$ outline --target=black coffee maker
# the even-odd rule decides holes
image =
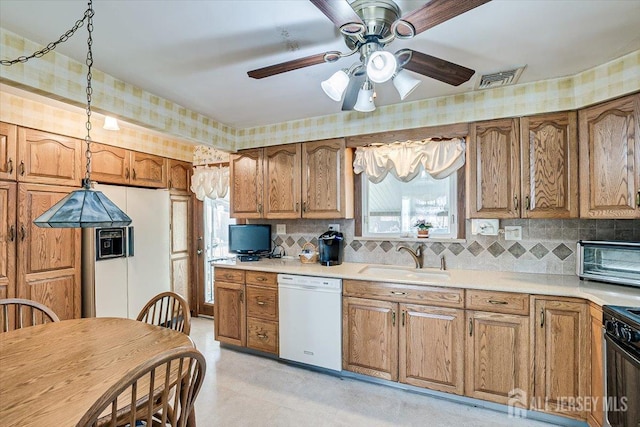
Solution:
[[[333,230],[329,230],[321,235],[318,239],[319,249],[319,263],[327,266],[338,265],[342,264],[344,251],[344,238],[342,233]]]

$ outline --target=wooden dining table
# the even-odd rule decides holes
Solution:
[[[183,333],[138,321],[119,318],[83,318],[39,325],[0,334],[0,427],[50,426],[63,427],[75,427],[78,421],[98,398],[130,370],[162,352],[182,346],[195,347],[193,341]]]

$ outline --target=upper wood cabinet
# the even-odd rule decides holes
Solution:
[[[190,182],[192,171],[192,163],[181,161],[173,159],[168,159],[168,189],[188,192],[190,188]]]
[[[18,151],[17,180],[21,182],[43,183],[75,186],[79,187],[86,171],[81,140],[26,128],[18,127]]]
[[[130,152],[123,148],[97,143],[91,143],[91,151],[92,155],[91,162],[91,178],[99,183],[112,184],[129,184],[131,173],[131,159]]]
[[[154,188],[167,188],[167,159],[163,157],[129,150],[122,148],[92,142],[91,147],[92,158],[91,163],[91,178],[95,181],[106,184],[118,184]]]
[[[16,271],[16,242],[17,238],[16,215],[16,194],[17,184],[13,182],[0,181],[0,299],[15,297]]]
[[[587,108],[579,111],[580,163],[580,216],[586,218],[640,218],[640,93]]]
[[[238,218],[261,218],[263,210],[263,163],[264,149],[252,149],[250,150],[244,150],[230,156],[230,216]]]
[[[346,149],[344,138],[340,138],[306,143],[302,144],[302,196],[303,210],[302,217],[309,218],[353,218],[353,190],[352,151]]]
[[[155,188],[167,188],[167,159],[163,157],[139,152],[131,151],[131,166],[132,170],[130,183],[135,186],[139,186]]]
[[[536,297],[532,303],[535,316],[531,326],[533,336],[534,372],[534,397],[533,402],[543,404],[542,408],[534,408],[586,420],[585,406],[565,398],[569,396],[583,397],[589,395],[591,374],[589,316],[588,305],[583,301],[550,297]]]
[[[264,157],[264,214],[264,218],[299,218],[301,207],[301,144],[291,144],[264,148]]]
[[[16,178],[17,141],[17,127],[16,125],[0,122],[0,179],[15,180]]]
[[[521,172],[522,190],[521,217],[526,218],[578,218],[578,175],[577,114],[573,112],[561,112],[520,118],[521,149]]]
[[[345,142],[343,138],[246,150],[231,155],[230,162],[231,186],[230,205],[230,216],[238,218],[267,218],[271,219],[296,218],[353,218],[353,179],[351,150],[346,149]]]
[[[51,308],[61,320],[81,317],[81,236],[80,229],[66,228],[38,228],[32,221],[76,188],[59,186],[20,183],[18,189],[16,236],[17,242],[17,268],[16,297],[35,300]]]
[[[468,147],[467,172],[468,191],[467,218],[516,218],[520,216],[520,139],[517,119],[501,119],[474,123],[470,127],[470,131]]]

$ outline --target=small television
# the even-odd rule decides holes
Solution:
[[[252,254],[256,255],[269,253],[271,250],[271,224],[247,224],[243,225],[231,224],[228,227],[229,251],[233,253],[248,255]]]

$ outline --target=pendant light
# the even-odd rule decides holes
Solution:
[[[92,0],[89,0],[88,7],[84,16],[87,21],[88,39],[88,50],[86,62],[88,67],[86,92],[87,98],[86,112],[87,116],[86,127],[87,133],[85,137],[86,149],[85,153],[86,161],[86,173],[82,183],[82,188],[69,194],[33,221],[37,227],[53,228],[82,228],[128,226],[132,220],[101,192],[92,189],[90,176],[91,166],[91,153],[90,149],[91,141],[90,133],[91,127],[91,101],[92,93],[91,80],[92,76],[91,69],[93,64],[92,45],[93,17]]]

